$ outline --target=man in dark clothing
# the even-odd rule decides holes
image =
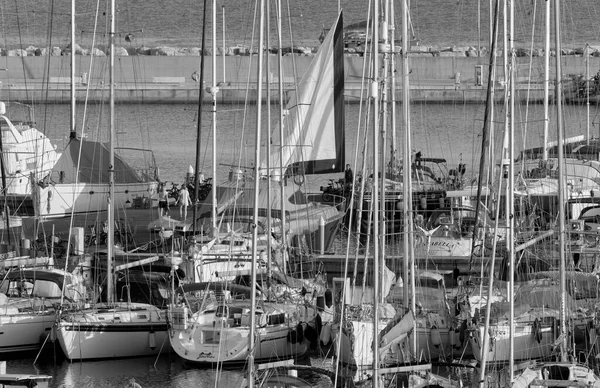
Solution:
[[[345,181],[346,185],[354,183],[353,182],[353,172],[351,168],[350,164],[346,164],[345,175]]]

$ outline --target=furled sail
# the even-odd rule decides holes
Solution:
[[[285,175],[334,173],[344,171],[345,155],[344,126],[344,97],[343,18],[341,12],[337,20],[325,39],[298,85],[297,90],[291,97],[286,107],[284,121],[284,138],[279,148],[273,147],[269,166],[263,161],[262,169],[270,168],[272,177],[278,178],[281,173],[282,162]]]

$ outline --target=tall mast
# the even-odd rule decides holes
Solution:
[[[282,54],[283,50],[282,35],[282,25],[281,4],[281,0],[278,0],[277,5],[277,20],[278,42],[278,70],[279,116],[279,134],[280,142],[279,146],[283,148],[284,130],[284,106],[283,77]],[[286,218],[285,195],[284,191],[285,187],[283,152],[279,152],[279,175],[280,179],[279,182],[281,193],[281,221],[280,219],[281,228],[282,252],[286,252],[287,248],[286,223]],[[283,259],[283,273],[287,273],[287,260]]]
[[[589,44],[586,44],[584,54],[586,58],[586,90],[586,140],[586,144],[589,145],[590,143],[590,110],[589,81],[590,77],[589,68]]]
[[[270,60],[270,56],[269,52],[270,48],[270,0],[267,0],[265,13],[266,23],[266,41],[267,57],[265,65],[266,77],[266,102],[267,114],[266,147],[267,187],[267,214],[269,215],[267,218],[267,230],[272,231],[272,211],[271,192],[272,188],[271,173],[271,146],[272,142],[271,125],[271,81]],[[268,277],[272,277],[271,257],[272,247],[270,233],[267,239],[267,250],[268,254],[267,267]]]
[[[374,275],[373,286],[374,291],[373,302],[373,342],[373,388],[379,387],[379,341],[376,340],[379,334],[378,326],[379,318],[379,259],[379,192],[379,160],[378,156],[379,148],[379,102],[378,95],[379,79],[378,75],[379,67],[379,52],[378,48],[379,36],[379,0],[373,2],[373,11],[372,24],[373,34],[371,42],[371,47],[373,55],[373,78],[370,85],[373,108],[373,182],[372,199],[373,217],[372,221],[373,227],[373,271]]]
[[[557,118],[556,122],[557,126],[558,151],[559,195],[559,249],[560,261],[559,265],[560,275],[560,288],[561,292],[560,297],[560,331],[562,339],[561,346],[561,361],[567,361],[566,351],[567,347],[566,316],[566,291],[565,238],[565,191],[566,185],[564,155],[563,145],[564,139],[564,135],[562,111],[562,87],[561,82],[562,78],[561,51],[560,6],[560,0],[555,0],[555,27],[556,67],[556,76],[555,87]]]
[[[75,108],[76,102],[75,98],[76,94],[75,87],[75,73],[76,69],[75,54],[75,0],[71,0],[71,51],[70,66],[71,64],[70,85],[71,92],[70,99],[70,138],[76,138],[76,127]]]
[[[390,59],[391,74],[390,87],[391,110],[390,114],[391,120],[390,126],[391,130],[391,146],[390,166],[394,167],[397,166],[398,160],[397,161],[398,153],[397,144],[396,121],[396,88],[395,65],[396,67],[395,54],[396,50],[395,45],[395,25],[394,0],[390,1],[389,16],[389,33],[391,58]]]
[[[388,31],[389,5],[389,0],[384,0],[383,15],[381,18],[381,29],[380,40],[376,42],[383,42],[380,46],[383,57],[383,74],[381,99],[382,105],[381,109],[382,113],[381,128],[374,127],[375,130],[379,130],[381,139],[380,166],[381,175],[380,186],[380,207],[381,211],[385,211],[385,194],[386,190],[385,185],[386,159],[387,139],[386,134],[388,122],[388,74],[389,68],[388,64],[389,60]],[[382,267],[385,265],[385,251],[386,221],[383,215],[379,218],[380,228],[380,248],[379,257],[381,257],[380,263]],[[378,115],[379,113],[376,109],[373,114]],[[375,67],[374,71],[378,72],[379,68]],[[376,276],[381,276],[379,272],[376,272]]]
[[[490,60],[488,70],[488,80],[486,102],[486,110],[484,114],[484,126],[492,127],[493,119],[493,97],[496,63],[497,58],[496,53],[496,48],[498,25],[499,0],[495,0],[495,3],[493,12],[494,16],[492,28],[492,35],[494,38],[491,43],[490,50]],[[495,249],[491,257],[490,270],[491,272],[489,277],[490,281],[488,288],[488,299],[485,318],[485,326],[482,350],[481,358],[480,377],[480,387],[483,388],[485,385],[486,362],[489,349],[489,328],[491,313],[491,302],[493,294],[493,271],[495,259]],[[502,179],[499,179],[498,192],[500,192]],[[485,128],[482,134],[488,133]],[[490,160],[493,154],[490,149]],[[499,212],[499,207],[496,211]]]
[[[408,0],[402,0],[402,61],[403,97],[402,101],[404,128],[404,146],[403,173],[403,208],[404,226],[403,263],[405,280],[410,286],[411,292],[413,296],[410,301],[410,308],[413,313],[416,311],[415,288],[415,267],[412,243],[413,218],[412,213],[412,161],[411,154],[412,147],[410,130],[411,126],[410,113],[410,96],[409,67],[408,52],[410,47],[409,42],[408,30],[409,26],[409,5]],[[417,357],[417,338],[416,331],[413,326],[413,333],[411,347],[413,357]],[[409,305],[408,292],[404,292],[404,307]],[[416,325],[415,321],[412,326]]]
[[[545,42],[544,65],[544,115],[543,138],[543,160],[548,160],[548,148],[549,122],[549,91],[550,77],[549,73],[550,53],[550,36],[551,14],[551,2],[546,0],[545,13]]]
[[[114,45],[115,23],[115,0],[111,0],[110,5],[111,10],[110,13],[109,53],[109,142],[109,189],[107,209],[108,221],[107,252],[107,302],[112,303],[114,299],[113,296],[113,270],[112,266],[114,246],[114,211],[113,207],[114,191],[114,130],[115,126],[114,99]],[[74,57],[74,52],[71,56]]]
[[[509,14],[510,28],[509,32],[510,36],[509,45],[510,60],[508,69],[510,78],[509,105],[509,117],[510,123],[509,128],[508,161],[509,159],[508,170],[508,211],[506,214],[509,224],[507,245],[509,252],[510,267],[509,286],[509,295],[514,295],[514,267],[515,263],[514,246],[514,228],[515,224],[514,217],[514,154],[515,96],[515,62],[514,39],[514,0],[508,0],[510,4]],[[514,322],[515,318],[514,301],[512,298],[509,321],[510,319],[510,331],[511,335],[510,348],[510,382],[514,381],[514,335],[515,331]]]
[[[197,128],[196,155],[194,177],[194,201],[192,227],[193,234],[196,235],[196,224],[198,208],[199,184],[200,157],[201,149],[201,139],[203,100],[204,86],[204,71],[205,49],[206,23],[206,16],[207,0],[204,0],[203,5],[203,18],[202,27],[201,50],[200,72],[199,83],[198,111]],[[213,176],[213,194],[215,191],[216,183]],[[216,208],[216,203],[212,202],[212,207]]]
[[[217,10],[216,0],[212,0],[212,5],[212,81],[211,95],[212,99],[212,177],[213,181],[212,198],[211,216],[212,220],[212,227],[216,229],[217,223],[217,216],[216,211],[217,207],[216,172],[217,159],[216,155],[217,149],[217,129],[216,125],[217,121],[216,96],[218,92],[216,75],[217,69],[216,40],[216,8]]]
[[[225,20],[226,22],[225,15],[225,7],[223,4],[222,9],[222,42],[223,46],[222,57],[222,79],[225,83],[226,79],[226,62],[225,58],[226,54],[226,49],[225,51],[226,44],[225,33],[226,29]],[[214,52],[213,50],[213,54],[213,55],[217,55]]]
[[[264,16],[265,0],[260,0],[259,16],[260,14],[259,31],[258,56],[257,81],[257,106],[256,129],[254,175],[254,198],[253,217],[254,227],[252,231],[252,243],[251,286],[250,326],[248,339],[249,343],[248,370],[248,388],[254,388],[254,363],[255,341],[255,331],[256,285],[256,281],[257,277],[256,270],[258,231],[256,227],[256,222],[258,219],[258,211],[260,180],[259,168],[260,158],[261,134],[261,128],[262,88],[262,78],[264,62],[264,45],[265,25]]]

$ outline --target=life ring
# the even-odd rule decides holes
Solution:
[[[304,184],[305,180],[304,174],[300,173],[296,173],[293,177],[293,180],[296,185],[301,186]]]
[[[199,74],[197,71],[194,71],[191,76],[192,80],[196,82],[199,82],[200,75]]]
[[[536,318],[533,323],[534,337],[538,343],[541,343],[542,339],[542,328],[541,321],[537,318]]]

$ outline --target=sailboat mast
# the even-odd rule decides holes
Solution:
[[[410,146],[407,142],[407,136],[405,135],[403,158],[403,216],[404,220],[403,224],[405,228],[403,250],[403,271],[404,281],[408,287],[409,271],[409,255],[410,253],[406,231],[409,221],[408,197],[410,193],[411,180],[411,157]],[[406,0],[402,0],[402,51],[401,55],[402,65],[402,89],[403,95],[402,99],[403,121],[405,132],[408,127],[408,101],[410,97],[409,90],[408,65],[407,59],[408,41],[407,17],[406,16],[407,8]],[[403,305],[408,308],[409,302],[409,293],[404,291],[403,300]]]
[[[256,301],[256,282],[257,276],[256,271],[258,230],[256,224],[259,215],[258,210],[260,182],[260,175],[259,171],[261,138],[262,80],[264,61],[264,52],[265,18],[264,14],[265,4],[265,0],[260,0],[259,11],[260,18],[259,27],[258,57],[257,80],[257,104],[256,129],[254,175],[254,195],[253,218],[252,243],[251,284],[249,335],[248,334],[249,345],[248,368],[248,388],[254,388],[254,363],[255,341],[255,329],[256,321],[255,317]]]
[[[403,113],[405,142],[403,166],[403,206],[404,228],[403,260],[405,281],[410,285],[411,293],[410,309],[414,313],[416,312],[415,285],[415,270],[414,253],[412,244],[413,238],[413,233],[412,178],[412,146],[410,128],[411,128],[410,111],[410,81],[409,76],[410,72],[409,65],[408,52],[410,47],[408,34],[410,22],[409,17],[409,5],[408,0],[402,0],[402,63],[403,69],[402,73],[403,79]],[[417,348],[416,319],[413,323],[413,334],[411,343],[413,357],[417,357]],[[404,292],[404,306],[408,306],[408,293]],[[410,278],[408,275],[410,271]]]
[[[379,333],[378,325],[379,319],[379,263],[380,259],[379,234],[379,170],[380,172],[378,155],[379,149],[379,98],[378,94],[379,80],[378,74],[379,68],[379,52],[378,48],[379,36],[379,0],[374,0],[373,5],[372,30],[373,34],[371,44],[373,56],[373,78],[370,85],[373,108],[373,182],[372,199],[373,217],[372,221],[373,225],[373,288],[374,292],[373,299],[373,338],[377,340]],[[379,341],[373,340],[373,387],[377,388],[379,384]]]
[[[114,133],[115,125],[114,92],[114,46],[115,24],[115,0],[111,0],[110,5],[110,22],[109,45],[109,141],[109,169],[108,173],[109,188],[107,210],[108,222],[107,245],[107,303],[111,303],[114,301],[113,292],[113,268],[112,264],[113,260],[114,242],[114,211],[113,207],[114,191],[114,173]],[[72,51],[72,57],[75,55]]]
[[[75,53],[75,0],[71,0],[71,54],[70,63],[71,69],[70,80],[70,122],[70,138],[76,138],[76,129],[75,106],[76,102],[75,98],[76,94],[75,87],[75,74],[76,70]]]
[[[282,54],[283,50],[282,35],[282,25],[281,0],[278,0],[277,5],[277,20],[278,42],[278,67],[279,117],[280,118],[279,127],[280,142],[279,146],[283,147],[284,131],[284,105],[283,82],[283,77]],[[279,176],[280,178],[279,183],[281,191],[281,218],[280,222],[281,226],[281,230],[282,252],[286,252],[287,248],[286,225],[286,218],[285,195],[284,190],[285,186],[284,173],[284,163],[283,152],[279,152]],[[287,260],[283,259],[283,273],[287,273]]]
[[[499,4],[500,0],[495,0],[493,13],[494,17],[492,27],[492,36],[495,38],[491,41],[490,52],[490,60],[488,70],[488,81],[486,101],[486,107],[484,115],[484,137],[488,130],[485,126],[491,127],[493,123],[493,87],[495,79],[496,59],[497,61],[496,50],[497,34],[499,21],[498,20]],[[495,264],[495,249],[492,253],[490,266],[490,283],[488,287],[488,304],[486,309],[485,322],[485,327],[481,357],[480,378],[480,387],[483,388],[485,384],[486,362],[489,350],[489,328],[491,313],[491,304],[493,293],[493,271]],[[502,179],[499,178],[498,192],[500,192]],[[493,154],[490,150],[490,159]],[[496,211],[499,212],[499,206]]]
[[[225,59],[226,53],[225,46],[226,48],[225,30],[226,26],[225,21],[226,23],[225,14],[225,7],[223,4],[222,9],[222,42],[223,46],[222,61],[222,79],[224,83],[226,80],[226,63]]]
[[[384,0],[383,13],[381,24],[380,42],[383,44],[380,45],[383,56],[383,77],[382,96],[381,100],[382,104],[382,112],[381,127],[379,130],[381,138],[380,153],[380,158],[381,162],[380,167],[381,174],[380,187],[380,209],[385,211],[386,190],[385,187],[386,160],[387,138],[386,134],[388,122],[388,80],[389,62],[388,29],[389,7],[389,0]],[[380,223],[380,248],[381,266],[385,265],[385,257],[386,219],[382,214],[379,221]],[[375,109],[374,114],[380,114]],[[381,276],[378,271],[376,276]],[[379,71],[377,67],[374,71]]]
[[[216,0],[212,0],[212,86],[211,90],[212,104],[212,177],[213,181],[212,198],[211,216],[212,222],[212,227],[216,229],[217,223],[217,216],[216,212],[217,206],[216,174],[217,164],[217,159],[216,155],[217,149],[217,125],[216,127],[217,119],[216,96],[218,92],[216,75],[217,67],[216,42],[216,15],[217,9]]]
[[[271,125],[271,82],[270,59],[269,50],[270,52],[270,0],[267,0],[266,11],[266,39],[267,59],[265,64],[266,68],[266,96],[267,120],[266,143],[265,141],[266,149],[267,181],[267,214],[269,215],[267,218],[267,229],[268,233],[267,244],[267,250],[268,254],[267,267],[268,277],[272,277],[271,256],[272,248],[270,231],[272,230],[272,209],[271,192],[272,188],[271,173],[271,146],[272,142]]]
[[[509,46],[510,59],[509,66],[510,87],[509,96],[509,117],[510,123],[509,128],[508,161],[509,159],[508,172],[508,207],[506,215],[509,223],[507,247],[508,247],[510,263],[509,290],[509,295],[514,295],[515,254],[514,249],[514,229],[515,225],[514,214],[514,149],[515,101],[515,61],[514,38],[514,0],[510,0],[509,17],[510,26],[509,35],[510,35]],[[514,354],[515,348],[514,343],[515,323],[514,299],[511,299],[510,318],[509,316],[511,337],[510,348],[510,382],[514,381]]]
[[[396,120],[396,88],[395,65],[396,65],[395,58],[395,25],[394,0],[390,1],[389,16],[390,14],[389,20],[390,50],[391,54],[390,59],[391,74],[390,85],[390,95],[391,105],[390,107],[391,111],[390,115],[391,121],[390,125],[391,131],[391,146],[390,165],[392,169],[396,166],[398,162],[397,158],[398,154],[397,145]]]
[[[590,143],[590,105],[589,82],[590,77],[589,66],[589,44],[586,44],[585,52],[586,62],[586,101],[586,144],[589,145]]]
[[[204,78],[205,43],[206,29],[206,16],[207,0],[204,0],[203,5],[203,18],[202,27],[201,52],[199,86],[198,109],[197,131],[196,154],[194,177],[194,203],[193,212],[192,229],[194,236],[196,233],[196,224],[198,208],[199,186],[199,178],[201,143],[202,115],[203,106]],[[216,203],[212,202],[212,208],[216,208]],[[213,187],[215,187],[215,183],[213,180]],[[215,188],[211,191],[215,192]]]
[[[556,75],[555,87],[557,119],[558,158],[559,196],[559,249],[560,261],[559,265],[560,277],[560,330],[562,339],[561,348],[561,357],[562,361],[566,361],[567,338],[566,325],[566,294],[565,235],[565,191],[566,187],[565,170],[563,143],[564,141],[564,135],[562,111],[562,92],[561,79],[562,75],[561,54],[560,4],[560,0],[555,0],[555,19]]]
[[[550,53],[550,35],[551,13],[551,2],[546,0],[545,15],[545,42],[544,65],[544,98],[543,102],[544,106],[544,115],[543,138],[543,160],[547,162],[548,156],[548,148],[549,124],[549,91],[550,77],[549,73]]]

